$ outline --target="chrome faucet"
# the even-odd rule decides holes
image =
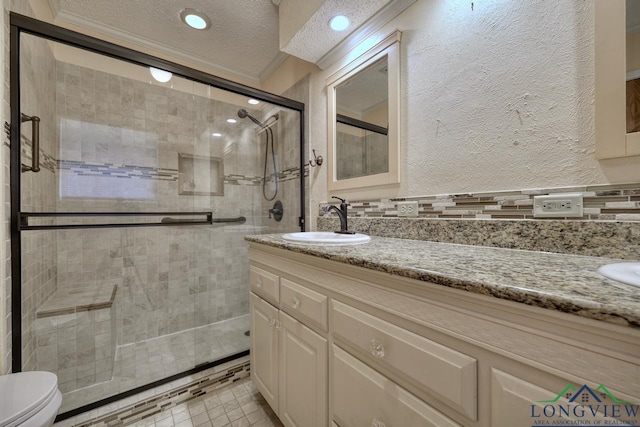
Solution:
[[[341,227],[340,231],[335,231],[335,233],[344,234],[356,234],[353,232],[348,231],[347,212],[347,204],[345,200],[335,196],[331,197],[340,200],[340,209],[334,205],[329,205],[323,208],[324,213],[329,213],[332,209],[338,214],[340,221]]]

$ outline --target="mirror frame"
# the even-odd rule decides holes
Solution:
[[[626,133],[626,30],[625,19],[626,15],[625,0],[609,0],[605,1],[595,1],[595,125],[595,154],[597,159],[605,159],[635,156],[640,155],[640,132]]]
[[[328,190],[332,191],[377,186],[400,184],[400,49],[401,31],[396,31],[327,78],[328,120]],[[388,151],[389,167],[388,172],[340,180],[337,179],[336,145],[337,141],[336,104],[336,88],[341,84],[380,59],[386,56],[388,61]]]

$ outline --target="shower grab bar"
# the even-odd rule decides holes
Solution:
[[[20,212],[20,230],[50,230],[73,229],[108,228],[121,228],[138,227],[161,226],[211,225],[215,222],[212,212],[136,212],[132,213],[116,212]],[[129,216],[137,217],[156,216],[194,216],[196,215],[204,215],[206,219],[177,219],[171,222],[162,222],[128,223],[87,224],[47,225],[29,225],[29,218],[79,217]]]
[[[21,117],[22,124],[23,123],[31,120],[32,126],[32,162],[31,166],[29,166],[22,164],[22,172],[31,171],[35,173],[40,172],[39,159],[39,148],[40,144],[39,139],[39,132],[40,118],[37,116],[29,116],[23,113],[22,112]]]
[[[227,224],[231,223],[238,224],[242,224],[246,222],[246,218],[243,216],[235,218],[213,218],[212,221],[213,224]],[[181,220],[169,217],[166,217],[161,220],[161,223],[166,224],[174,224],[178,222],[194,222],[199,221],[193,219]]]

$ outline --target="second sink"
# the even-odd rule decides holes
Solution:
[[[617,263],[605,265],[598,269],[598,273],[608,278],[627,284],[640,287],[640,262],[626,262],[624,263]]]

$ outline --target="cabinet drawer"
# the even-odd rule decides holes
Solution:
[[[375,371],[334,345],[333,350],[332,381],[333,395],[333,418],[337,424],[343,427],[378,426],[393,427],[421,426],[428,427],[451,427],[459,425],[387,378]]]
[[[333,334],[340,337],[363,353],[370,360],[377,362],[395,374],[462,413],[473,420],[477,420],[477,364],[475,359],[378,318],[337,301],[333,300],[331,315]]]
[[[326,296],[286,279],[282,278],[280,282],[280,294],[281,308],[288,312],[293,316],[298,318],[302,317],[301,322],[310,321],[316,324],[324,330],[327,331],[327,319],[328,315],[327,300]]]
[[[254,266],[250,266],[250,284],[251,290],[260,296],[276,304],[279,302],[279,276]]]

